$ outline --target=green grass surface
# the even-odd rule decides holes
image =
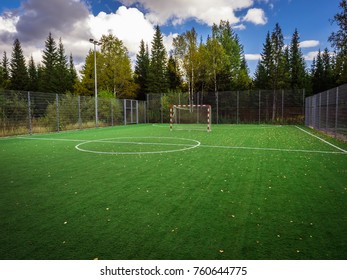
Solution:
[[[215,125],[211,133],[199,131],[169,131],[167,126],[140,125],[50,134],[8,138],[0,139],[0,259],[252,259],[347,259],[347,154],[293,126]],[[347,150],[347,144],[316,134],[340,148]],[[88,152],[77,150],[75,145]]]

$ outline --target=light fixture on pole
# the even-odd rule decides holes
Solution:
[[[98,41],[91,38],[90,40],[89,38],[89,42],[93,44],[94,46],[94,69],[95,87],[95,119],[96,127],[98,127],[98,98],[97,81],[97,75],[96,52],[96,48],[97,44],[98,46],[102,44]]]

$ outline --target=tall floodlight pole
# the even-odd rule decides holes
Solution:
[[[99,45],[97,46],[101,45],[101,43],[91,38],[90,40],[89,38],[89,42],[93,44],[94,46],[94,69],[95,87],[95,118],[96,128],[98,128],[98,98],[97,81],[97,72],[96,55],[96,46]]]

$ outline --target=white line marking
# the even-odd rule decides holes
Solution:
[[[76,149],[82,152],[92,153],[97,154],[120,155],[129,155],[152,154],[159,154],[177,152],[185,151],[199,147],[201,143],[196,140],[183,138],[165,137],[120,137],[118,138],[105,139],[97,140],[91,140],[80,143],[75,146]],[[90,143],[99,143],[99,142],[103,143],[128,144],[147,145],[170,146],[179,146],[183,148],[173,150],[147,151],[125,152],[119,151],[120,152],[98,151],[86,149],[81,148],[81,146]],[[165,139],[189,141],[195,143],[195,145],[190,144],[186,144],[180,143],[181,144],[169,143],[158,143],[146,142],[112,141],[115,139]]]
[[[87,140],[89,141],[84,141],[82,142],[95,143],[103,143],[120,144],[124,144],[143,145],[148,145],[167,146],[177,146],[192,147],[197,145],[189,144],[183,144],[169,143],[151,142],[139,142],[123,141],[119,141],[101,140]]]
[[[229,146],[222,146],[204,145],[200,145],[200,147],[212,148],[231,149],[253,150],[264,151],[269,151],[288,152],[293,152],[312,153],[331,154],[345,154],[342,152],[322,151],[316,150],[309,150],[291,149],[271,148],[265,148],[253,147],[249,147]]]
[[[18,137],[16,138],[27,140],[57,141],[80,142],[78,146],[82,144],[91,143],[89,142],[112,143],[126,144],[145,145],[180,146],[184,146],[189,149],[197,147],[208,148],[232,149],[249,150],[267,151],[286,152],[294,152],[324,154],[347,154],[347,151],[344,150],[312,134],[315,137],[341,151],[341,152],[328,151],[312,150],[290,149],[272,148],[250,147],[230,146],[207,145],[201,144],[197,146],[190,144],[160,143],[133,142],[119,141],[111,141],[106,139],[102,140],[87,140],[75,139],[53,138],[49,138],[27,137]],[[108,152],[96,152],[102,154],[111,154]],[[303,130],[303,131],[311,135],[311,134]],[[299,126],[298,129],[302,130]],[[146,138],[146,137],[139,137],[142,138]],[[128,138],[127,136],[123,138]],[[147,137],[148,139],[152,137]],[[148,153],[153,153],[152,151]]]
[[[347,151],[335,145],[334,145],[327,141],[307,131],[297,126],[294,126],[298,129],[313,137],[314,137],[327,144],[343,152],[343,153],[347,153]]]
[[[72,139],[56,138],[46,138],[30,137],[19,137],[21,136],[15,138],[17,138],[27,140],[34,140],[51,141],[59,141],[76,142],[84,142],[89,140]]]

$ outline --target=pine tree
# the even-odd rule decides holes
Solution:
[[[78,80],[78,78],[74,63],[72,54],[71,52],[69,59],[68,77],[68,83],[67,90],[73,93],[75,84]]]
[[[40,80],[40,91],[47,92],[58,92],[58,84],[57,73],[56,69],[58,62],[58,55],[57,46],[55,41],[50,32],[49,35],[46,41],[45,42],[45,50],[43,51],[42,70],[42,76]]]
[[[83,67],[81,71],[82,79],[77,91],[77,94],[82,95],[93,95],[94,93],[94,53],[91,49],[86,57],[84,66]],[[99,63],[101,59],[101,55],[100,52],[96,52],[96,57],[98,62],[99,60]],[[100,67],[97,67],[97,76],[100,77]]]
[[[13,47],[12,55],[10,65],[10,74],[11,72],[10,81],[11,85],[10,88],[13,90],[27,90],[28,84],[28,74],[24,56],[22,48],[20,43],[18,39],[15,39]]]
[[[241,70],[243,54],[243,48],[238,37],[234,32],[231,27],[229,21],[224,21],[222,20],[218,26],[215,23],[212,28],[212,36],[218,40],[223,47],[227,58],[224,64],[224,68],[223,72],[219,76],[220,90],[236,90],[238,86],[238,76]],[[243,71],[243,76],[245,73]]]
[[[5,89],[9,88],[10,84],[9,64],[9,61],[7,57],[7,53],[5,51],[3,54],[2,66],[3,74],[2,72],[3,78],[2,88],[3,87]]]
[[[10,77],[10,73],[9,68],[10,62],[8,60],[6,52],[4,52],[4,54],[2,58],[2,62],[3,76],[4,82],[5,84],[7,80],[7,83],[9,83]],[[5,85],[4,88],[6,88]]]
[[[170,92],[171,91],[177,91],[181,89],[182,87],[182,82],[179,69],[178,64],[173,56],[174,55],[170,55],[168,62],[167,71],[168,83]]]
[[[28,70],[29,81],[28,84],[28,90],[33,91],[38,91],[38,73],[36,68],[35,63],[32,56],[31,57],[29,61]]]
[[[283,61],[282,63],[284,71],[283,70],[283,75],[282,80],[280,84],[280,88],[284,89],[288,89],[291,88],[291,81],[292,77],[291,72],[291,68],[290,49],[287,45],[284,49],[283,56]]]
[[[255,84],[258,89],[270,89],[271,87],[271,72],[274,67],[273,65],[272,52],[272,45],[271,41],[270,32],[268,32],[266,38],[265,42],[263,45],[263,50],[261,54],[261,59],[258,64],[255,74]]]
[[[165,47],[163,43],[163,36],[160,29],[157,24],[156,29],[152,43],[151,55],[149,71],[149,85],[148,90],[152,93],[163,93],[167,92],[168,87],[166,71],[167,67],[167,55]]]
[[[272,63],[270,71],[270,76],[272,81],[272,85],[271,89],[278,89],[282,87],[280,86],[283,81],[284,74],[283,59],[284,38],[282,32],[282,31],[278,23],[276,23],[274,30],[272,33],[271,38],[271,44],[272,48],[271,50],[273,63]]]
[[[292,37],[290,48],[290,66],[291,88],[294,89],[301,89],[305,87],[306,83],[306,78],[305,61],[302,53],[300,47],[300,39],[298,31],[296,29]]]
[[[135,81],[138,85],[139,86],[137,94],[138,99],[143,100],[147,99],[146,98],[146,94],[148,93],[149,83],[148,79],[150,63],[150,59],[149,55],[148,46],[145,46],[145,44],[143,40],[141,40],[139,53],[136,55],[135,76]]]
[[[3,87],[3,83],[4,85],[3,80],[3,75],[4,77],[3,72],[4,72],[2,64],[0,64],[0,89],[4,88]]]
[[[315,60],[314,61],[314,66],[312,76],[312,89],[314,94],[321,92],[325,90],[324,81],[323,82],[324,76],[324,68],[322,56],[320,49]]]
[[[57,59],[54,72],[56,82],[56,86],[54,91],[62,94],[65,93],[71,89],[69,77],[69,72],[68,67],[67,56],[65,55],[65,51],[64,46],[62,42],[62,39],[60,37],[57,52]]]
[[[337,84],[342,84],[347,83],[347,0],[341,0],[339,4],[339,8],[341,9],[341,12],[336,14],[332,20],[338,25],[339,29],[338,31],[332,33],[328,39],[335,51],[336,55],[336,68],[338,75],[337,80]]]
[[[328,48],[325,48],[323,54],[322,53],[323,72],[323,80],[324,84],[323,86],[324,90],[326,90],[334,87],[335,85],[333,68],[330,55]]]

